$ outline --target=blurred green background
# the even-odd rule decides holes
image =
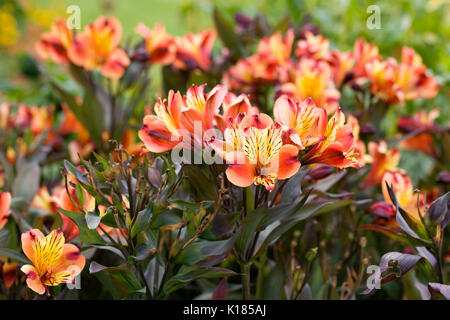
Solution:
[[[114,15],[121,21],[124,33],[124,41],[130,37],[135,40],[139,37],[133,33],[138,21],[152,27],[157,22],[164,23],[170,33],[178,35],[213,27],[212,10],[215,5],[231,19],[236,12],[242,12],[250,16],[260,13],[266,14],[270,23],[275,24],[289,14],[295,27],[309,15],[312,21],[331,42],[332,47],[350,51],[355,40],[361,36],[378,45],[383,57],[392,56],[399,58],[401,46],[406,45],[414,48],[423,58],[424,62],[443,85],[438,97],[431,100],[410,102],[403,108],[393,108],[388,115],[393,118],[399,114],[412,113],[421,108],[428,109],[438,107],[441,111],[440,123],[447,123],[450,119],[449,101],[450,93],[450,0],[366,1],[360,0],[194,0],[19,0],[0,0],[0,64],[0,92],[7,93],[11,99],[31,98],[34,93],[39,93],[42,88],[33,86],[29,80],[37,73],[33,68],[34,45],[40,33],[48,29],[51,22],[58,16],[68,16],[66,10],[69,5],[77,4],[81,10],[81,22],[83,26],[102,14],[108,16]],[[379,6],[381,14],[381,29],[370,30],[365,26],[369,14],[366,9],[371,5]]]

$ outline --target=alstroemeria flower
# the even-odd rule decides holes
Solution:
[[[41,59],[45,59],[49,58],[57,63],[62,63],[66,62],[70,60],[69,54],[70,48],[73,42],[73,35],[72,31],[67,26],[66,21],[62,18],[58,18],[51,26],[51,32],[43,33],[39,42],[36,43],[36,50],[38,55]]]
[[[284,37],[278,32],[268,37],[261,39],[258,46],[257,54],[264,58],[268,65],[278,66],[282,66],[289,61],[292,49],[294,38],[294,33],[292,29],[289,29]]]
[[[282,130],[280,125],[276,123],[266,114],[256,114],[254,115],[243,115],[239,117],[241,121],[225,130],[225,141],[218,140],[213,138],[209,141],[209,145],[225,160],[228,165],[226,171],[226,175],[229,181],[240,187],[247,187],[253,184],[258,185],[262,185],[268,190],[273,190],[276,180],[288,179],[296,173],[300,167],[301,163],[297,160],[298,150],[296,146],[288,144],[283,145],[282,138]]]
[[[216,36],[216,32],[213,30],[206,30],[202,32],[194,34],[190,33],[182,37],[175,37],[176,56],[173,64],[176,68],[185,70],[188,69],[194,69],[199,68],[206,71],[210,69],[211,63],[211,52]]]
[[[414,197],[414,190],[411,178],[402,170],[398,169],[394,171],[387,171],[383,176],[381,185],[382,187],[382,191],[385,201],[393,204],[388,192],[387,185],[392,186],[398,202],[402,208],[414,217],[419,219],[417,207],[417,201]]]
[[[284,136],[289,139],[284,142],[294,144],[301,150],[313,146],[323,139],[328,120],[326,110],[322,108],[317,107],[313,100],[310,98],[301,102],[295,99],[291,99],[286,96],[280,96],[275,102],[273,110],[275,121],[276,121],[283,125]]]
[[[413,49],[406,47],[402,47],[401,59],[396,76],[395,83],[402,89],[405,101],[421,98],[429,99],[435,97],[438,91],[439,86],[434,77],[427,75],[427,67],[422,63],[422,59]]]
[[[47,212],[56,212],[56,209],[54,203],[50,194],[47,186],[42,186],[34,197],[30,205],[30,207],[37,208],[43,210]]]
[[[66,188],[63,186],[56,188],[52,194],[52,201],[57,209],[60,208],[68,211],[82,213],[82,209],[87,212],[95,210],[95,198],[91,196],[88,192],[82,189],[82,195],[84,199],[79,199],[77,196],[76,189],[68,182],[68,189],[70,193],[70,197],[67,193]],[[79,230],[77,226],[71,219],[64,215],[65,214],[60,213],[63,223],[62,230],[67,240],[69,241],[79,235]],[[67,180],[75,182],[75,178],[70,174]],[[75,202],[73,204],[72,198]]]
[[[421,110],[412,117],[403,117],[399,119],[398,125],[398,129],[405,134],[411,134],[416,131],[416,134],[400,142],[399,147],[410,150],[420,151],[432,157],[438,158],[438,154],[431,134],[438,128],[434,121],[439,117],[439,109],[433,109],[428,114],[425,110]]]
[[[279,94],[285,94],[292,98],[296,98],[300,100],[304,100],[308,98],[312,98],[316,105],[325,108],[329,114],[333,113],[338,107],[338,101],[340,97],[340,93],[334,85],[329,64],[323,61],[317,61],[309,59],[302,59],[298,64],[295,70],[293,81],[281,85],[277,90]]]
[[[364,180],[362,185],[366,187],[374,186],[380,184],[383,176],[387,171],[396,169],[400,160],[400,152],[396,148],[388,149],[386,142],[382,140],[378,143],[373,142],[369,142],[368,147],[369,152],[370,156],[371,168],[368,174]]]
[[[376,96],[389,104],[399,103],[403,103],[404,99],[404,93],[401,89],[399,85],[395,83],[398,65],[395,59],[391,58],[384,61],[376,60],[367,63],[366,68],[367,75],[370,80],[371,92]]]
[[[353,68],[352,72],[355,78],[366,77],[367,75],[366,68],[367,64],[372,62],[375,60],[381,61],[381,57],[379,54],[378,48],[376,45],[368,43],[363,38],[359,38],[354,44],[353,57],[355,64]]]
[[[17,278],[17,270],[18,264],[16,263],[8,263],[6,262],[3,264],[2,271],[4,283],[6,288],[10,288]]]
[[[296,56],[300,58],[311,58],[317,60],[324,60],[326,61],[330,59],[329,42],[326,38],[321,35],[315,35],[310,32],[306,32],[305,36],[305,40],[298,40],[297,45],[295,52]]]
[[[368,155],[366,153],[366,147],[364,143],[359,137],[360,132],[360,128],[359,123],[356,117],[352,115],[348,115],[347,120],[348,123],[352,126],[353,130],[353,136],[355,140],[355,152],[359,154],[358,155],[357,158],[359,167],[363,166],[367,163],[368,159]]]
[[[99,70],[101,74],[106,77],[116,79],[122,77],[125,71],[125,68],[129,65],[130,61],[125,51],[118,47],[122,34],[122,29],[119,21],[115,17],[107,18],[100,16],[94,23],[88,24],[82,33],[78,33],[71,48],[71,60],[76,64],[88,70]]]
[[[172,36],[166,33],[164,25],[160,24],[155,24],[154,28],[152,29],[147,28],[144,24],[140,23],[136,28],[136,32],[142,36],[145,40],[145,49],[148,55],[147,61],[164,65],[170,64],[174,60],[175,56],[175,51],[174,40]]]
[[[352,167],[358,167],[358,154],[355,149],[355,140],[353,134],[353,128],[351,124],[346,123],[345,115],[339,108],[330,119],[329,119],[323,134],[323,138],[308,151],[301,159],[303,164],[318,163],[328,164],[339,168]]]
[[[190,141],[203,145],[202,137],[197,136],[204,133],[208,130],[214,128],[214,118],[227,92],[226,86],[216,85],[211,91],[206,94],[204,92],[205,85],[197,86],[193,85],[187,91],[185,97],[181,97],[179,92],[175,93],[171,90],[169,93],[167,101],[159,99],[154,108],[156,115],[148,115],[143,118],[143,127],[139,132],[139,137],[144,143],[147,149],[151,152],[158,153],[167,151],[172,149],[182,140],[187,138],[194,141]]]
[[[220,131],[224,132],[229,125],[234,125],[235,120],[239,114],[255,114],[259,113],[258,108],[252,106],[247,95],[243,94],[237,96],[230,92],[228,92],[223,101],[222,107],[220,111],[215,115],[214,119],[216,125]]]
[[[344,52],[337,50],[333,50],[330,54],[329,62],[332,70],[333,79],[336,86],[340,86],[346,79],[351,73],[354,63],[353,55],[352,52]]]
[[[24,265],[20,270],[26,274],[28,287],[37,293],[43,295],[46,291],[46,286],[56,286],[62,283],[69,283],[81,272],[85,264],[85,257],[81,254],[79,249],[74,245],[65,243],[65,239],[63,233],[58,230],[54,230],[45,237],[39,229],[33,229],[21,235],[22,244],[22,248],[25,254],[31,261],[33,265]]]
[[[4,227],[8,220],[8,216],[10,215],[11,195],[9,192],[3,192],[1,193],[0,194],[0,230]]]

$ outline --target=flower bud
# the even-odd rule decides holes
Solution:
[[[370,208],[370,213],[375,217],[382,218],[390,220],[391,219],[395,216],[395,211],[393,206],[389,203],[382,201],[374,203],[373,203]]]

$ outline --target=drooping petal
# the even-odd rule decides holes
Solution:
[[[252,164],[230,164],[226,170],[226,175],[229,181],[235,185],[241,187],[247,187],[254,183],[253,182],[255,178],[255,166]]]
[[[26,265],[22,266],[21,271],[26,274],[27,278],[26,282],[27,282],[28,287],[37,293],[41,295],[43,295],[46,291],[45,287],[42,283],[39,274],[35,268],[31,265]]]
[[[280,150],[278,158],[279,166],[277,173],[277,179],[287,179],[293,176],[299,169],[301,165],[297,158],[298,154],[298,148],[292,145],[287,144],[283,146]]]
[[[139,138],[143,141],[147,149],[151,152],[158,153],[167,151],[172,149],[176,145],[176,141],[172,141],[172,133],[168,130],[166,126],[157,116],[151,115],[147,115],[143,121],[143,127],[138,133]]]

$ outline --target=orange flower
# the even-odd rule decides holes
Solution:
[[[188,90],[183,98],[179,92],[175,93],[171,90],[169,93],[167,102],[160,99],[155,105],[154,110],[157,115],[148,115],[143,118],[143,127],[139,132],[139,136],[149,151],[155,153],[164,152],[172,149],[179,143],[182,138],[193,139],[202,146],[202,138],[197,135],[202,134],[206,131],[213,128],[213,120],[227,92],[226,86],[217,85],[207,94],[203,93],[205,85],[197,86],[193,85]],[[196,132],[196,125],[200,126],[200,132]]]
[[[247,187],[253,184],[258,185],[262,185],[268,190],[273,190],[275,185],[276,180],[280,180],[287,179],[294,175],[300,168],[300,163],[297,159],[298,151],[297,147],[289,144],[283,145],[282,138],[282,130],[280,125],[276,123],[266,114],[255,114],[241,117],[241,121],[230,127],[225,130],[225,141],[218,140],[213,137],[208,143],[226,162],[228,166],[226,173],[228,180],[239,187]]]
[[[39,229],[33,229],[21,235],[22,247],[25,254],[31,261],[33,265],[24,265],[20,270],[26,274],[28,287],[37,293],[43,295],[46,291],[46,286],[55,286],[64,283],[69,283],[81,272],[85,264],[85,257],[81,254],[79,249],[74,245],[65,243],[65,239],[63,233],[58,230],[54,230],[45,237]]]
[[[34,197],[30,205],[32,207],[37,208],[43,210],[47,212],[56,212],[53,200],[48,190],[47,186],[42,186]]]
[[[10,116],[11,104],[8,102],[2,102],[4,103],[0,103],[0,129],[5,130],[3,129],[7,129],[10,123]]]
[[[371,168],[368,174],[361,185],[368,187],[377,185],[382,182],[382,178],[385,173],[390,170],[395,170],[400,160],[400,152],[395,148],[388,150],[386,142],[382,140],[378,144],[374,142],[369,142],[368,147],[370,156],[368,161],[371,162]]]
[[[8,216],[10,215],[11,195],[9,192],[1,192],[0,195],[0,230],[4,227],[8,220]]]
[[[136,28],[136,32],[142,36],[145,40],[145,48],[149,56],[147,60],[152,63],[158,63],[164,65],[171,64],[175,57],[175,52],[174,41],[173,37],[166,33],[164,25],[160,24],[156,24],[152,31],[143,24],[141,22]]]
[[[417,201],[414,197],[414,190],[412,182],[410,177],[402,170],[397,169],[396,171],[387,171],[383,176],[381,186],[382,184],[382,191],[385,201],[393,204],[388,192],[387,185],[389,185],[389,187],[393,186],[393,190],[400,205],[403,209],[416,218],[419,219],[417,207]]]
[[[104,77],[115,78],[120,78],[124,74],[125,68],[129,65],[130,61],[126,53],[118,47],[122,33],[122,29],[118,20],[113,17],[107,19],[101,16],[93,23],[86,26],[85,30],[77,35],[73,44],[71,47],[70,56],[73,62],[89,71],[94,70],[99,70]]]
[[[334,166],[339,168],[352,167],[358,167],[358,161],[357,159],[359,155],[355,150],[355,140],[353,134],[353,128],[351,124],[346,124],[344,113],[339,108],[329,120],[323,134],[323,138],[308,151],[301,159],[303,164],[322,163]]]
[[[404,99],[404,93],[399,86],[395,83],[397,70],[398,66],[396,60],[392,58],[390,58],[385,61],[375,60],[367,63],[366,67],[367,75],[370,80],[371,88],[371,92],[376,96],[382,100],[390,104],[393,103],[403,103]]]
[[[290,59],[294,38],[294,33],[292,29],[289,29],[286,33],[284,40],[282,34],[276,31],[272,36],[261,39],[258,46],[257,54],[262,56],[266,62],[270,65],[275,65],[282,66],[287,63]]]
[[[342,52],[337,50],[333,50],[330,54],[329,62],[331,66],[333,77],[334,82],[336,86],[340,86],[351,72],[354,64],[354,61],[352,52]]]
[[[296,68],[293,82],[282,84],[278,90],[279,94],[285,94],[292,98],[296,98],[300,100],[304,100],[311,97],[317,106],[325,108],[329,114],[334,112],[338,107],[338,101],[340,97],[340,92],[335,87],[332,78],[330,66],[325,61],[317,61],[309,59],[302,59],[298,64]]]
[[[69,55],[70,48],[73,42],[73,36],[72,31],[68,29],[66,22],[63,18],[58,18],[51,26],[51,31],[47,33],[42,34],[40,41],[36,45],[36,49],[38,56],[42,59],[50,59],[57,63],[62,63],[66,62],[70,60]]]
[[[276,121],[282,124],[285,138],[285,143],[291,143],[296,145],[301,150],[312,146],[316,144],[324,138],[324,133],[327,126],[327,114],[325,109],[317,107],[312,99],[310,98],[301,102],[295,99],[291,99],[286,96],[280,96],[275,102],[273,112]]]
[[[403,149],[420,151],[432,157],[438,158],[438,154],[431,133],[433,133],[437,127],[434,121],[439,117],[439,109],[433,109],[428,114],[425,110],[421,110],[412,117],[403,117],[399,119],[398,127],[403,133],[410,134],[417,132],[414,135],[400,142],[399,146]]]
[[[353,52],[353,56],[355,63],[352,71],[355,78],[363,77],[367,76],[366,68],[367,64],[375,60],[381,61],[381,57],[379,54],[378,48],[376,45],[368,43],[363,38],[359,38],[355,43]]]
[[[353,136],[355,140],[355,152],[358,153],[357,159],[359,167],[360,167],[364,166],[367,162],[368,161],[368,157],[366,154],[366,149],[365,145],[363,141],[359,139],[360,127],[357,118],[352,115],[348,115],[347,122],[352,126],[353,130]]]
[[[211,52],[216,36],[216,32],[213,30],[210,31],[206,30],[202,32],[194,34],[190,33],[182,37],[175,37],[176,57],[173,65],[179,69],[187,70],[185,69],[194,69],[199,68],[208,71],[211,65]]]
[[[412,100],[420,98],[430,99],[437,95],[439,86],[434,77],[427,75],[427,69],[425,65],[423,65],[421,57],[412,49],[407,47],[402,47],[401,59],[396,76],[395,83],[402,89],[405,100]]]
[[[310,32],[306,32],[305,36],[306,40],[301,40],[297,42],[297,47],[294,53],[300,58],[311,58],[317,60],[330,60],[329,41],[321,35],[315,35]]]
[[[233,124],[238,115],[243,113],[246,114],[255,114],[259,113],[257,107],[252,107],[248,97],[245,93],[237,96],[230,92],[228,92],[224,99],[222,106],[222,114],[216,113],[215,118],[215,124],[223,133],[228,126]]]
[[[68,182],[68,188],[70,195],[70,197],[67,193],[65,186],[61,186],[55,190],[52,194],[52,200],[56,208],[60,208],[64,210],[81,213],[84,213],[79,209],[83,209],[85,211],[93,211],[95,208],[95,198],[91,196],[88,192],[82,189],[82,195],[84,199],[79,199],[77,196],[76,189]],[[63,214],[59,213],[63,221],[62,230],[64,234],[68,241],[78,236],[79,234],[79,230],[75,223],[69,218]],[[73,182],[75,178],[69,174],[68,180]],[[71,199],[72,199],[76,202],[74,204]]]
[[[3,277],[4,283],[6,288],[10,288],[12,286],[15,281],[17,277],[17,270],[18,264],[16,263],[4,263],[2,270]]]

